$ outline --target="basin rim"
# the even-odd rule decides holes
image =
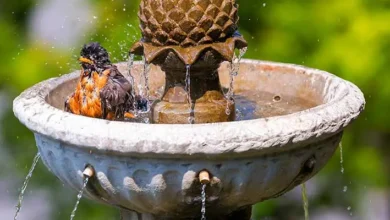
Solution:
[[[321,75],[326,78],[326,86],[333,89],[329,102],[307,110],[287,115],[243,121],[192,125],[146,124],[101,120],[75,115],[62,111],[48,104],[45,98],[52,90],[62,83],[80,76],[78,71],[59,77],[43,81],[26,90],[13,101],[13,109],[15,116],[27,127],[34,132],[71,145],[90,151],[104,152],[104,154],[112,154],[151,158],[187,158],[191,159],[202,158],[251,157],[264,154],[290,150],[325,139],[340,132],[363,111],[365,104],[364,96],[357,86],[334,75],[327,72],[298,65],[243,59],[241,63],[259,65],[266,65],[272,68],[291,68],[308,75],[313,74]]]

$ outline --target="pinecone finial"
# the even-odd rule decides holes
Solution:
[[[234,0],[142,0],[138,16],[139,16],[142,35],[144,42],[151,43],[155,46],[167,46],[178,45],[182,47],[187,47],[205,44],[210,44],[216,42],[224,42],[227,38],[232,37],[237,29],[238,17],[238,7]]]

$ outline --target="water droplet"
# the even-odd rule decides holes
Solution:
[[[262,6],[265,7],[266,7],[267,4],[265,3],[264,2]]]
[[[347,192],[348,188],[349,187],[345,186],[344,185],[343,190],[344,193]]]

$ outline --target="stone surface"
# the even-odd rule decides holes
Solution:
[[[319,171],[333,154],[341,138],[343,129],[355,119],[363,109],[365,103],[363,95],[356,86],[333,75],[325,72],[294,65],[244,60],[241,65],[240,72],[235,84],[236,91],[245,90],[264,91],[284,97],[286,95],[303,98],[318,103],[317,107],[287,115],[237,122],[190,125],[142,124],[108,121],[69,114],[62,111],[63,101],[70,92],[76,81],[78,72],[45,81],[27,90],[14,100],[14,113],[19,120],[35,133],[38,147],[45,165],[65,183],[79,191],[82,184],[82,171],[87,164],[92,165],[98,174],[88,184],[87,197],[121,208],[162,217],[196,217],[200,215],[200,184],[197,179],[197,173],[206,168],[212,175],[212,182],[207,188],[207,212],[210,217],[227,215],[240,208],[283,194],[308,179]],[[163,93],[164,75],[155,68],[151,78],[151,94],[157,99]],[[222,84],[226,85],[228,69],[224,64],[219,71]],[[138,62],[133,72],[137,81],[142,68]],[[120,64],[120,70],[124,70],[126,64]]]

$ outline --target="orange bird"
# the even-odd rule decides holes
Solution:
[[[135,118],[133,114],[127,111],[134,110],[133,105],[135,99],[132,95],[133,86],[119,71],[115,65],[111,64],[107,51],[98,43],[91,43],[84,46],[81,51],[79,60],[81,64],[81,71],[79,81],[74,93],[65,100],[65,110],[72,113],[95,118],[111,119]]]

